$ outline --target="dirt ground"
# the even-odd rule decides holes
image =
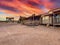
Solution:
[[[32,26],[27,26],[19,24],[0,24],[0,45],[60,45],[60,28],[54,27],[50,27],[40,26],[42,25],[38,26],[34,26],[36,27]],[[1,26],[2,25],[4,26]]]

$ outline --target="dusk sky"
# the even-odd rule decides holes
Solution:
[[[48,12],[50,10],[56,8],[60,8],[60,0],[0,0],[0,20],[4,20],[4,17],[8,16],[12,16],[15,17],[16,20],[19,16],[26,16],[26,17],[30,16],[35,13],[36,15]]]

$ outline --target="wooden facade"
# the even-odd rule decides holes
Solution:
[[[21,15],[19,21],[23,24],[29,24],[32,25],[30,24],[34,25],[39,24],[37,25],[41,24],[40,25],[42,24],[47,25],[51,25],[55,26],[56,25],[60,25],[60,9],[53,9],[55,10],[50,10],[48,13],[39,15],[37,17],[34,13],[32,16],[25,18],[27,17],[21,17]]]
[[[53,26],[58,25],[60,25],[60,8],[59,10],[58,9],[54,10],[49,11],[49,13],[41,15],[41,21],[42,19],[41,24],[43,24],[48,25],[46,24],[51,25],[55,25]],[[53,13],[50,13],[51,12]]]
[[[14,22],[14,17],[6,17],[6,21],[9,22]]]

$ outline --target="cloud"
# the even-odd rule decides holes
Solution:
[[[0,4],[0,8],[7,10],[14,11],[14,12],[18,12],[20,11],[16,9],[16,8],[4,5]]]
[[[14,0],[0,0],[1,1],[5,1],[12,2]]]
[[[59,0],[0,0],[0,7],[1,9],[11,11],[10,13],[13,12],[17,13],[19,15],[24,15],[22,16],[26,15],[30,16],[30,15],[34,14],[34,13],[38,15],[39,14],[44,13],[51,9],[58,7],[60,7],[59,3],[60,5],[59,1],[60,2]],[[8,12],[7,11],[7,13],[8,13]]]

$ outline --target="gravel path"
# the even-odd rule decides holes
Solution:
[[[29,26],[31,27],[22,25],[18,24],[15,24],[17,25],[13,25],[7,26],[7,25],[0,27],[0,45],[60,45],[60,29],[56,28],[52,27],[54,28],[50,27],[38,26],[33,27]]]

